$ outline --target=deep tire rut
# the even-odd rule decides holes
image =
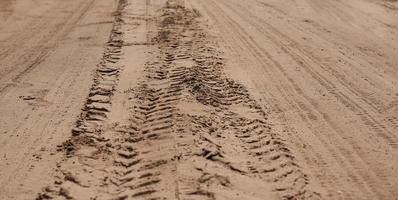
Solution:
[[[154,45],[158,48],[152,54],[152,59],[146,63],[143,76],[136,86],[125,91],[129,116],[128,120],[113,124],[108,123],[109,114],[112,110],[112,99],[124,67],[119,64],[123,54],[123,27],[130,16],[126,14],[124,8],[129,6],[129,1],[121,1],[115,19],[115,24],[105,53],[96,73],[93,86],[84,109],[73,131],[73,136],[60,147],[66,150],[66,157],[59,165],[60,175],[56,177],[54,184],[44,189],[37,199],[231,199],[264,199],[270,196],[264,196],[261,190],[269,190],[283,199],[321,199],[320,194],[311,190],[309,177],[305,174],[291,151],[278,132],[268,120],[266,110],[259,105],[244,86],[227,77],[224,71],[225,62],[214,38],[205,31],[198,11],[184,7],[183,1],[169,0],[163,8],[157,12],[157,36],[146,41],[147,45]],[[244,184],[252,184],[249,188]]]

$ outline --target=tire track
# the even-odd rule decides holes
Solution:
[[[253,176],[258,176],[268,181],[276,183],[274,190],[279,192],[284,199],[304,199],[319,198],[318,194],[310,191],[307,187],[309,181],[306,175],[302,172],[293,155],[283,142],[271,128],[272,125],[264,121],[267,117],[258,104],[249,96],[248,92],[245,88],[231,80],[225,77],[222,71],[214,70],[212,64],[200,64],[201,60],[205,60],[209,63],[217,63],[217,60],[212,62],[212,59],[218,59],[208,55],[205,59],[199,59],[199,69],[194,69],[194,73],[193,77],[197,77],[198,80],[194,80],[194,84],[200,84],[199,97],[198,101],[206,105],[219,106],[224,112],[220,111],[216,116],[222,118],[221,123],[215,127],[222,127],[229,126],[231,130],[223,130],[223,132],[232,132],[239,141],[241,147],[251,159],[247,165],[247,173]],[[253,119],[242,116],[236,112],[232,111],[230,107],[236,105],[242,105],[246,111],[244,112],[256,113],[257,116]],[[194,49],[201,49],[197,47]]]
[[[235,31],[239,32],[237,33],[242,32],[242,36],[239,38],[234,38],[240,41],[241,39],[243,43],[247,44],[250,50],[254,50],[251,53],[261,61],[263,65],[267,66],[271,65],[272,66],[273,65],[266,61],[262,61],[264,58],[262,57],[269,57],[262,50],[261,52],[261,47],[257,46],[255,41],[251,41],[251,39],[246,40],[245,38],[246,32],[243,30],[239,30],[239,27],[236,31],[229,27],[237,27],[240,25],[234,23],[233,20],[234,19],[220,19],[223,21],[218,24],[220,24],[227,23],[229,24],[228,27],[224,27],[227,29],[232,29],[228,31],[231,32]],[[306,113],[310,113],[312,112],[305,104],[298,102],[299,104],[298,106],[300,110],[304,109],[304,114]],[[359,179],[361,181],[369,180],[369,176],[362,173],[363,179],[361,180]],[[222,15],[218,15],[217,16],[213,16],[211,17],[217,20],[222,17]],[[224,10],[220,7],[216,7],[217,11],[217,13],[223,13],[219,11]],[[355,165],[353,166],[356,167],[352,169],[352,172],[357,171],[359,166]],[[369,182],[371,183],[365,183],[368,184],[374,188],[375,186],[374,182]],[[356,160],[355,156],[351,156],[350,155],[349,160]],[[256,24],[252,24],[256,27],[260,27],[263,25]],[[328,152],[333,152],[335,151],[329,148]],[[243,20],[244,19],[248,17],[247,16],[241,16]],[[344,155],[346,155],[348,150],[344,150]],[[365,185],[364,187],[373,190],[373,189]],[[298,87],[296,87],[297,90],[300,94],[300,91]],[[225,5],[225,7],[231,7],[231,5]],[[357,182],[358,178],[353,177]],[[278,66],[278,63],[273,63],[277,66]],[[311,125],[310,127],[315,127],[315,125]],[[334,153],[335,157],[339,155]],[[378,195],[382,196],[384,195],[379,193]],[[282,89],[280,93],[284,93]],[[392,184],[387,187],[392,187]],[[209,6],[209,3],[211,6],[210,2],[207,2]],[[209,11],[209,13],[213,12],[214,11]],[[228,23],[228,21],[229,20],[232,22]],[[241,51],[246,51],[246,49],[245,49]],[[305,120],[308,117],[304,117]],[[332,180],[334,178],[332,178],[328,180]],[[347,191],[347,194],[351,193]],[[343,197],[347,199],[347,196]],[[292,105],[296,104],[297,103],[293,103]],[[264,33],[266,35],[267,35],[265,31]],[[276,74],[272,75],[270,76],[276,76],[274,75]],[[288,94],[287,96],[292,96]],[[323,159],[319,159],[317,160],[321,160]],[[343,163],[345,162],[341,162],[339,163]],[[377,179],[373,179],[373,181],[375,180]],[[287,75],[284,76],[288,77]],[[347,169],[350,168],[349,166]],[[368,194],[367,197],[369,197]],[[267,71],[269,70],[264,70]],[[291,100],[286,100],[289,101]]]
[[[260,64],[267,66],[270,64],[262,59],[263,57],[256,49],[251,46],[249,41],[247,41],[243,35],[239,35],[239,37],[233,37],[233,39],[225,41],[228,43],[236,41],[241,41],[243,44],[248,45],[248,49],[242,48],[238,50],[231,48],[231,52],[236,52],[236,55],[240,55],[243,52],[249,51],[250,56],[254,56],[255,60],[261,62]],[[329,194],[330,195],[335,193],[335,189],[331,186],[335,185],[336,186],[341,184],[337,183],[338,179],[332,174],[327,174],[327,175],[323,173],[322,176],[328,176],[325,180],[327,183],[323,183],[323,187],[328,188]],[[287,89],[278,87],[279,92],[283,95],[286,100],[290,102],[290,105],[297,109],[302,110],[296,104],[290,100],[289,94],[285,94]],[[217,21],[220,20],[225,20],[220,15],[214,16],[213,12],[204,7],[207,11],[209,16],[216,20],[219,25],[223,25],[228,21]],[[306,158],[307,160],[311,160],[310,163],[316,160],[320,163],[326,163],[321,156],[321,155],[314,150],[313,152],[316,154],[316,159]],[[233,25],[234,24],[226,23],[229,26],[221,26],[221,29],[226,28],[224,29],[229,31],[234,33],[233,29],[229,30]],[[347,198],[350,196],[351,191],[346,191],[348,192],[344,192],[344,197]],[[299,144],[306,144],[298,137],[294,139],[300,140]],[[272,76],[268,77],[273,81],[270,82],[278,82],[272,78],[277,76]],[[270,102],[273,106],[278,107],[278,104],[274,102]],[[300,115],[304,119],[306,119],[305,113]],[[271,73],[267,69],[263,69],[268,73]],[[277,110],[279,109],[275,109],[276,112],[281,112]],[[335,180],[335,182],[329,181],[331,180]],[[278,99],[273,97],[272,99]],[[286,121],[285,119],[281,121]],[[291,135],[293,137],[295,136]],[[218,12],[221,13],[223,12]]]
[[[224,71],[225,63],[216,41],[205,30],[200,20],[200,13],[194,9],[187,9],[181,0],[168,0],[163,8],[156,13],[158,31],[155,38],[147,37],[145,42],[156,45],[156,49],[146,64],[142,79],[137,85],[125,91],[129,116],[127,121],[121,121],[109,126],[108,116],[112,111],[113,96],[122,68],[119,63],[123,50],[123,37],[124,15],[129,15],[124,7],[134,6],[127,0],[120,3],[110,41],[96,75],[95,81],[84,109],[70,140],[64,143],[62,148],[66,150],[67,155],[64,161],[60,163],[60,174],[54,185],[45,188],[37,199],[49,199],[58,197],[65,199],[203,199],[264,199],[277,195],[284,199],[321,199],[320,193],[311,190],[309,178],[279,134],[267,120],[267,114],[244,86],[227,77]],[[151,34],[150,29],[147,24],[147,34]],[[146,0],[146,7],[152,2]]]
[[[302,66],[309,69],[309,73],[314,77],[326,88],[339,99],[348,108],[358,115],[365,125],[369,126],[371,130],[386,141],[392,148],[396,147],[397,142],[396,137],[385,124],[376,120],[372,115],[353,100],[341,92],[337,91],[336,87],[329,81],[325,77],[314,71],[309,63],[306,59],[299,55],[293,50],[288,47],[285,48],[281,42],[282,50],[293,57],[294,60]],[[355,171],[359,171],[363,179],[380,198],[383,199],[387,198],[384,190],[382,191],[376,190],[377,186],[381,184],[378,179],[380,179],[384,182],[390,193],[394,193],[393,180],[389,180],[387,173],[376,167],[372,167],[372,163],[368,163],[367,154],[358,151],[359,147],[353,140],[346,141],[353,147],[353,151],[361,158],[357,159],[355,154],[350,153],[348,149],[344,149],[340,147],[342,152],[348,159]],[[273,41],[287,40],[290,42],[295,43],[285,35],[267,23],[262,19],[257,19],[263,23],[259,24],[246,17],[249,22],[250,23],[262,30],[263,33]],[[373,170],[376,174],[371,175],[358,165],[354,160],[366,163],[369,168]],[[334,123],[325,116],[325,119],[335,131],[340,134],[344,132]],[[315,108],[319,107],[310,97],[306,97]],[[281,39],[277,39],[277,37],[267,31],[269,29],[276,33]],[[238,11],[231,7],[231,5],[225,5],[237,13],[239,13]],[[312,62],[319,64],[316,66],[323,66],[312,59]],[[244,19],[245,15],[238,14]],[[266,29],[261,27],[265,25]]]
[[[221,134],[227,132],[232,132],[237,140],[230,141],[227,143],[234,143],[247,153],[245,156],[258,156],[255,163],[251,164],[245,164],[243,168],[248,168],[247,172],[234,166],[233,162],[226,159],[234,154],[227,154],[228,150],[224,149],[222,145],[217,145],[213,138],[205,141],[214,141],[209,144],[210,148],[202,150],[201,156],[205,156],[209,160],[218,162],[230,169],[238,173],[253,176],[259,173],[263,179],[272,182],[276,182],[282,186],[275,186],[275,190],[280,192],[281,196],[286,199],[293,198],[305,199],[310,198],[317,198],[318,194],[314,193],[307,189],[308,180],[305,174],[303,173],[288,149],[278,137],[274,134],[270,134],[270,125],[262,121],[266,117],[260,106],[252,99],[245,88],[241,85],[225,77],[222,59],[218,56],[211,42],[199,38],[193,41],[192,47],[193,60],[195,63],[192,68],[188,69],[188,79],[182,83],[189,83],[185,86],[191,94],[197,101],[205,106],[210,106],[216,108],[216,112],[209,117],[202,116],[198,118],[194,116],[194,124],[198,124],[197,120],[208,120],[207,123],[201,121],[202,130],[192,132],[204,132],[203,135],[209,132],[213,134]],[[235,112],[231,111],[236,104],[242,106],[245,111],[256,115],[256,119],[248,119]],[[266,164],[270,164],[274,167],[269,170],[262,170],[257,168]],[[253,136],[247,141],[238,138],[242,132],[248,137]],[[256,142],[263,144],[267,149],[257,149],[261,147]],[[224,127],[220,133],[213,127]],[[196,192],[211,196],[208,192]],[[206,38],[204,33],[199,33],[199,36]],[[251,148],[253,152],[247,150]],[[214,124],[210,127],[209,128],[209,124]]]
[[[112,146],[107,142],[114,138],[108,137],[103,135],[105,130],[104,125],[109,113],[111,110],[111,101],[118,79],[121,67],[118,63],[122,55],[123,35],[121,31],[122,21],[122,11],[126,3],[126,0],[120,0],[115,14],[115,20],[108,43],[105,49],[102,60],[99,64],[94,77],[94,82],[91,88],[85,105],[79,118],[76,123],[75,128],[72,129],[72,136],[69,140],[58,146],[60,151],[64,151],[66,155],[65,159],[58,164],[56,171],[59,175],[55,176],[54,184],[44,188],[43,192],[39,193],[36,199],[40,200],[45,199],[86,199],[104,194],[109,197],[109,192],[100,188],[105,184],[108,184],[108,175],[114,173],[102,168],[97,170],[95,174],[93,169],[89,169],[93,165],[92,160],[97,160],[103,154],[110,154],[110,149],[106,148]],[[82,153],[78,154],[79,151],[83,151]],[[88,177],[88,181],[84,179]]]

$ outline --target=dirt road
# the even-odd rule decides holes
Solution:
[[[12,200],[29,199],[119,199],[320,199],[398,199],[398,2],[393,0],[359,0],[343,1],[294,0],[288,1],[268,0],[25,0],[2,0],[0,4],[0,153],[0,199]]]

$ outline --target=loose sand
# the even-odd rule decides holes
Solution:
[[[322,0],[90,0],[0,0],[0,200],[40,199],[52,199],[100,200],[105,199],[223,199],[227,200],[302,199],[398,199],[398,2],[394,0],[356,0],[344,1]]]

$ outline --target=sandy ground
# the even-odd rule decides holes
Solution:
[[[378,199],[383,200],[398,199],[398,0],[355,0],[345,1],[323,0],[94,0],[0,0],[0,199],[9,200],[35,199],[39,200],[52,199],[100,200],[105,199],[193,199],[257,200],[270,199]]]

